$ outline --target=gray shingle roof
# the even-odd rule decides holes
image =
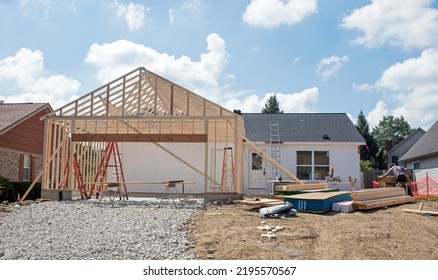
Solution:
[[[345,113],[295,113],[273,114],[251,113],[244,113],[245,127],[247,137],[253,141],[270,141],[270,123],[279,123],[280,141],[285,142],[351,142],[364,144],[365,141],[354,125]],[[323,135],[328,135],[330,139],[328,140],[323,139]]]
[[[5,130],[19,122],[24,118],[36,111],[37,111],[48,105],[48,103],[4,103],[0,105],[0,133]]]
[[[410,161],[431,156],[438,155],[438,120],[403,156],[398,161]]]

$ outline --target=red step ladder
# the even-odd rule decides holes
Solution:
[[[75,152],[73,155],[73,162],[74,172],[77,184],[78,184],[81,197],[82,198],[86,197],[86,193],[84,193],[85,186],[80,168],[77,158],[77,154]],[[68,156],[66,165],[64,171],[64,180],[61,185],[61,188],[66,189],[69,180],[69,176],[70,154]]]
[[[106,144],[105,150],[100,162],[99,169],[96,174],[88,197],[91,197],[97,187],[98,192],[95,197],[98,198],[98,193],[102,191],[103,187],[103,183],[106,182],[108,167],[115,167],[116,178],[118,189],[118,193],[121,200],[123,194],[127,200],[128,198],[125,178],[122,166],[121,158],[117,142],[110,142]],[[113,160],[113,165],[110,165],[111,159]]]

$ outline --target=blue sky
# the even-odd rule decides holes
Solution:
[[[403,116],[413,128],[420,127],[427,130],[438,118],[438,2],[430,0],[350,0],[262,0],[110,1],[0,0],[0,99],[6,102],[49,102],[55,109],[136,68],[142,66],[188,89],[229,109],[239,109],[243,112],[260,112],[269,96],[275,93],[284,112],[346,112],[354,123],[361,109],[373,128],[384,115]]]

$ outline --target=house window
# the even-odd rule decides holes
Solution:
[[[329,174],[329,151],[297,151],[297,177],[302,180],[324,180]]]
[[[398,156],[392,156],[391,159],[391,163],[397,163],[398,161]]]
[[[416,170],[420,170],[421,168],[419,160],[418,162],[414,162],[413,165],[413,169]]]
[[[252,170],[262,170],[263,163],[262,161],[262,157],[256,153],[252,153]]]
[[[29,155],[24,155],[23,158],[23,181],[30,181],[31,179],[31,156]]]

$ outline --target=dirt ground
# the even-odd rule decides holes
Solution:
[[[374,260],[438,260],[438,217],[404,212],[402,209],[419,209],[420,201],[413,203],[370,210],[347,213],[328,212],[323,214],[301,213],[285,219],[261,219],[259,215],[259,209],[252,206],[231,204],[210,207],[205,210],[195,213],[188,225],[189,238],[196,243],[192,250],[200,259],[233,260]],[[261,237],[262,231],[256,227],[261,225],[281,226],[285,229],[275,233],[276,239]],[[423,210],[438,212],[438,202],[428,201],[423,204]]]

